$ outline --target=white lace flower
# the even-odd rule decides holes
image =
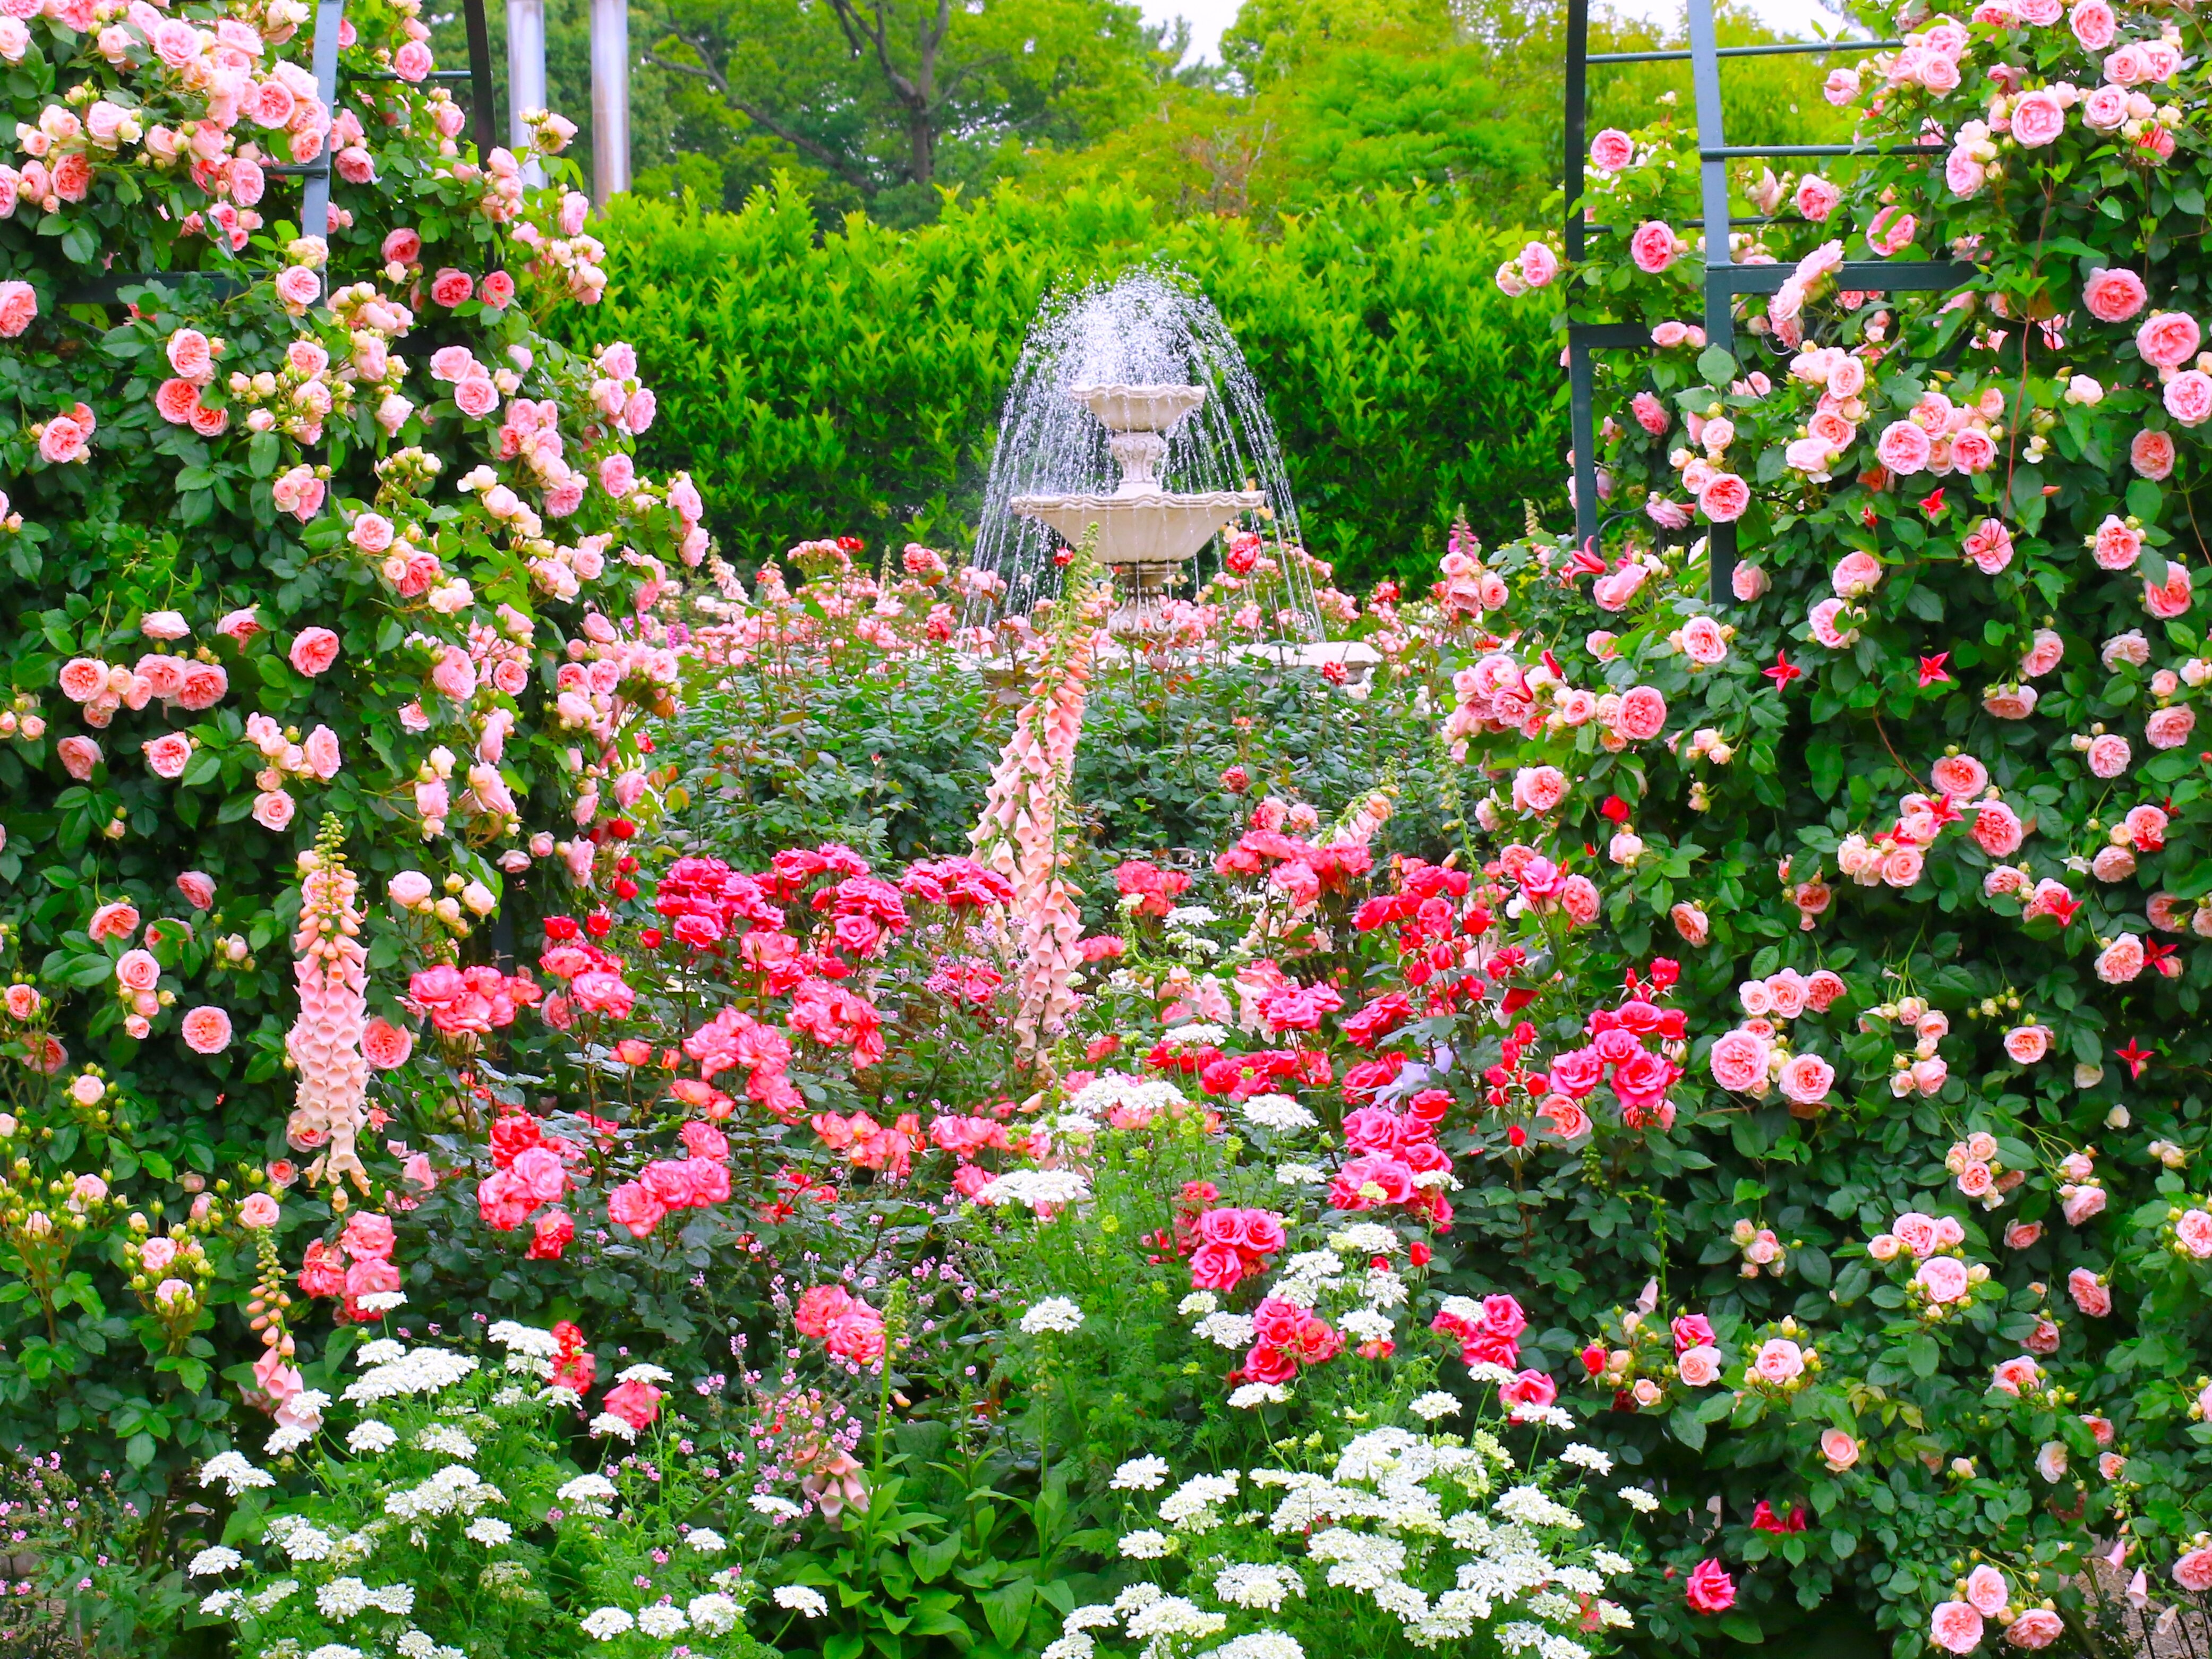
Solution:
[[[407,1350],[403,1343],[389,1338],[378,1338],[367,1342],[356,1351],[355,1358],[356,1365],[365,1370],[376,1368],[394,1363],[405,1356]]]
[[[1379,1341],[1389,1338],[1395,1327],[1389,1316],[1370,1309],[1353,1309],[1341,1315],[1339,1321],[1340,1327],[1347,1334],[1361,1342]]]
[[[307,1653],[306,1659],[365,1659],[360,1650],[343,1644],[332,1643],[320,1645]]]
[[[585,1616],[580,1622],[584,1632],[596,1640],[607,1641],[632,1630],[635,1621],[628,1611],[610,1606],[601,1607]]]
[[[430,1425],[416,1435],[414,1443],[418,1449],[459,1460],[471,1459],[477,1451],[475,1443],[465,1432],[448,1424]]]
[[[829,1612],[829,1604],[818,1590],[806,1585],[789,1584],[775,1588],[772,1597],[778,1605],[810,1619],[822,1617]]]
[[[297,1515],[283,1514],[270,1517],[264,1527],[264,1541],[283,1550],[290,1560],[296,1563],[321,1561],[331,1558],[336,1540],[331,1535]]]
[[[692,1529],[684,1534],[684,1542],[687,1547],[697,1553],[708,1554],[719,1553],[727,1547],[726,1541],[721,1534],[709,1528],[700,1528]]]
[[[1040,1659],[1095,1659],[1096,1644],[1092,1638],[1080,1632],[1073,1632],[1063,1635],[1047,1646],[1042,1651]]]
[[[1401,1240],[1393,1230],[1373,1223],[1359,1223],[1329,1235],[1327,1240],[1329,1249],[1337,1254],[1364,1257],[1392,1255],[1401,1248]]]
[[[503,1320],[493,1323],[485,1333],[489,1340],[517,1353],[550,1359],[557,1356],[560,1345],[550,1331],[521,1324],[513,1321]]]
[[[377,1419],[367,1419],[356,1425],[348,1434],[346,1443],[349,1450],[358,1455],[378,1455],[397,1444],[398,1433],[387,1425]]]
[[[1156,1455],[1146,1455],[1127,1461],[1118,1468],[1109,1483],[1112,1489],[1127,1491],[1155,1491],[1161,1486],[1170,1471],[1170,1467],[1165,1460]]]
[[[739,1616],[739,1607],[730,1596],[718,1593],[709,1593],[696,1597],[688,1603],[686,1610],[692,1627],[708,1637],[718,1637],[728,1634],[736,1628]]]
[[[1228,1397],[1228,1405],[1239,1409],[1251,1409],[1262,1405],[1284,1403],[1291,1398],[1290,1391],[1280,1384],[1254,1382],[1248,1382],[1233,1390]]]
[[[650,1638],[665,1638],[673,1636],[686,1628],[689,1621],[684,1611],[672,1606],[662,1604],[641,1608],[637,1616],[637,1628],[641,1634]]]
[[[1319,1121],[1314,1113],[1290,1096],[1264,1093],[1245,1101],[1241,1109],[1247,1121],[1261,1128],[1286,1134],[1318,1127]]]
[[[1411,1402],[1410,1409],[1425,1421],[1433,1422],[1443,1417],[1458,1413],[1462,1408],[1461,1402],[1449,1394],[1440,1391],[1431,1391],[1419,1395]]]
[[[617,1375],[617,1382],[640,1382],[652,1384],[669,1382],[674,1380],[673,1373],[658,1365],[647,1363],[641,1363],[627,1367]]]
[[[1281,1565],[1238,1563],[1224,1567],[1214,1579],[1214,1593],[1220,1600],[1243,1608],[1276,1611],[1291,1595],[1305,1595],[1304,1583],[1294,1568]]]
[[[274,1478],[265,1472],[250,1464],[240,1453],[233,1450],[222,1453],[203,1464],[198,1482],[204,1488],[220,1480],[224,1484],[229,1495],[235,1498],[249,1489],[270,1487],[275,1485]]]
[[[1661,1506],[1657,1497],[1646,1489],[1638,1487],[1624,1487],[1619,1491],[1620,1498],[1640,1513],[1649,1514],[1656,1510]]]
[[[1085,1316],[1079,1306],[1071,1299],[1062,1297],[1047,1297],[1027,1310],[1019,1322],[1021,1330],[1027,1334],[1072,1333],[1083,1326]]]
[[[794,1518],[804,1513],[801,1507],[785,1499],[769,1494],[756,1493],[749,1498],[749,1504],[757,1512],[774,1521]]]
[[[1255,1330],[1255,1322],[1251,1316],[1230,1312],[1216,1312],[1200,1320],[1192,1328],[1192,1335],[1228,1349],[1243,1349],[1251,1346]]]
[[[1073,1632],[1111,1626],[1119,1616],[1114,1607],[1103,1604],[1088,1604],[1074,1608],[1063,1620],[1063,1631]]]
[[[1015,1203],[1030,1206],[1072,1205],[1087,1201],[1091,1196],[1090,1185],[1083,1176],[1068,1170],[1012,1170],[994,1178],[976,1192],[974,1201],[988,1207]]]
[[[1183,1597],[1161,1596],[1127,1619],[1125,1629],[1132,1640],[1180,1636],[1203,1638],[1219,1633],[1227,1625],[1226,1616],[1204,1611]]]
[[[479,1368],[476,1358],[426,1346],[404,1351],[374,1365],[347,1388],[343,1397],[349,1403],[366,1404],[386,1398],[436,1393],[464,1379]],[[370,1349],[398,1348],[398,1344],[372,1343]]]
[[[1607,1576],[1616,1577],[1632,1571],[1635,1565],[1631,1559],[1611,1550],[1601,1547],[1593,1552],[1592,1560],[1597,1570]]]
[[[472,1521],[464,1530],[464,1535],[474,1541],[487,1547],[499,1547],[509,1542],[513,1536],[513,1528],[508,1522],[493,1516],[483,1516]]]
[[[638,1431],[636,1425],[623,1417],[612,1413],[604,1412],[592,1418],[589,1431],[596,1437],[617,1437],[627,1442],[635,1443]]]
[[[262,1589],[247,1597],[246,1605],[250,1612],[257,1615],[265,1614],[300,1589],[299,1582],[290,1579],[281,1579],[273,1582]]]
[[[1285,1185],[1318,1184],[1328,1180],[1328,1173],[1319,1167],[1308,1164],[1295,1162],[1287,1162],[1278,1165],[1276,1171],[1277,1182]]]
[[[604,1516],[611,1513],[611,1505],[618,1494],[613,1483],[603,1475],[586,1474],[574,1478],[558,1489],[556,1496],[562,1505],[575,1513],[594,1516]]]
[[[245,1557],[235,1549],[222,1546],[216,1546],[201,1550],[192,1559],[188,1566],[188,1576],[195,1577],[219,1575],[243,1565]]]
[[[1577,1443],[1570,1444],[1559,1454],[1560,1461],[1601,1476],[1611,1474],[1613,1462],[1609,1455],[1596,1449]]]
[[[407,1298],[404,1291],[392,1291],[365,1293],[353,1299],[356,1306],[363,1311],[374,1315],[389,1313],[405,1304]]]
[[[1172,1526],[1188,1526],[1202,1520],[1220,1505],[1234,1499],[1238,1491],[1238,1479],[1235,1474],[1224,1475],[1197,1475],[1188,1480],[1158,1506],[1159,1517]]]
[[[1178,1313],[1183,1317],[1194,1317],[1212,1314],[1219,1308],[1218,1297],[1212,1291],[1194,1291],[1182,1298],[1178,1305]]]
[[[228,1617],[234,1608],[243,1604],[244,1598],[236,1589],[222,1589],[212,1592],[204,1599],[200,1605],[200,1610],[203,1613],[216,1617]]]
[[[1263,1631],[1241,1636],[1213,1650],[1208,1659],[1305,1659],[1304,1650],[1294,1638],[1280,1632]]]
[[[374,1605],[369,1587],[360,1578],[351,1576],[337,1578],[318,1588],[315,1595],[317,1609],[325,1618],[343,1622],[368,1609]]]
[[[1496,1501],[1495,1511],[1504,1517],[1533,1527],[1554,1527],[1574,1529],[1583,1526],[1582,1519],[1571,1509],[1557,1502],[1534,1486],[1525,1484],[1510,1488]]]
[[[1140,1529],[1124,1535],[1119,1541],[1120,1553],[1126,1558],[1136,1559],[1156,1559],[1164,1558],[1168,1553],[1169,1540],[1165,1534],[1155,1529]]]

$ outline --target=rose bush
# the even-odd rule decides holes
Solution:
[[[442,888],[434,925],[481,952],[500,898],[592,878],[612,816],[653,810],[635,720],[668,700],[675,669],[653,614],[669,574],[703,553],[699,500],[685,481],[639,477],[629,451],[654,413],[626,345],[582,356],[534,333],[519,286],[589,300],[605,282],[574,191],[524,188],[521,156],[461,148],[462,111],[434,84],[415,4],[360,6],[346,26],[334,105],[308,74],[307,9],[289,0],[130,6],[71,1],[0,19],[12,148],[0,170],[0,365],[10,409],[0,428],[0,557],[8,562],[0,912],[5,926],[6,1264],[15,1280],[0,1369],[7,1431],[35,1449],[67,1435],[144,1504],[181,1498],[183,1470],[228,1435],[222,1366],[241,1379],[259,1260],[240,1209],[239,1166],[302,1171],[335,1205],[372,1127],[349,1040],[371,1006],[389,1013],[401,933],[380,920],[337,925],[349,950],[322,1013],[301,1020],[294,984],[301,895],[294,860],[329,813],[360,877],[427,864]],[[302,226],[299,166],[327,159],[336,169],[327,223]],[[547,115],[533,124],[552,176],[568,124]]]

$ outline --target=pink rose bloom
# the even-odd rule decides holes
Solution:
[[[2178,1559],[2173,1569],[2173,1576],[2177,1583],[2191,1592],[2201,1593],[2212,1589],[2212,1547],[2202,1547],[2187,1552]]]
[[[1669,908],[1669,919],[1685,943],[1693,947],[1703,946],[1710,938],[1710,918],[1700,908],[1686,902],[1677,902]]]
[[[404,227],[393,230],[387,234],[381,246],[380,253],[383,262],[411,264],[419,258],[422,249],[422,240],[418,232]]]
[[[262,793],[256,796],[251,814],[258,824],[273,832],[281,831],[289,825],[296,808],[296,803],[287,792],[279,790]]]
[[[1917,883],[1923,871],[1924,855],[1917,847],[1899,846],[1884,856],[1880,866],[1881,878],[1884,884],[1899,890],[1909,888]]]
[[[2162,401],[2168,413],[2184,427],[2196,427],[2212,416],[2212,378],[2193,368],[2178,374],[2164,388]]]
[[[0,283],[0,337],[18,337],[23,333],[38,313],[35,290],[27,283],[19,280]]]
[[[238,1219],[241,1225],[257,1231],[273,1226],[279,1218],[280,1210],[276,1200],[266,1192],[256,1192],[250,1194],[240,1206]]]
[[[1589,154],[1591,164],[1602,172],[1617,173],[1633,161],[1634,145],[1628,135],[1616,128],[1600,131],[1592,141]]]
[[[2087,752],[2087,763],[2094,775],[2101,779],[2117,778],[2127,769],[2131,758],[2130,749],[2126,738],[2106,732],[2093,739]]]
[[[2046,89],[2027,93],[2014,105],[2011,118],[2011,132],[2015,142],[2026,148],[2039,148],[2055,142],[2065,127],[2065,111],[2055,94]]]
[[[1840,188],[1818,174],[1808,174],[1801,180],[1793,199],[1797,210],[1808,220],[1816,223],[1826,222],[1840,201]]]
[[[2141,276],[2129,270],[2108,267],[2093,273],[2083,287],[2083,301],[2090,313],[2101,322],[2119,323],[2136,315],[2147,301],[2147,290]]]
[[[2194,711],[2185,706],[2175,706],[2158,710],[2150,716],[2146,727],[2146,741],[2154,749],[2168,750],[2179,747],[2188,741],[2195,723]]]
[[[480,1218],[494,1231],[508,1231],[520,1228],[527,1220],[537,1202],[525,1182],[510,1170],[497,1170],[479,1182],[477,1194]]]
[[[2031,1650],[2039,1650],[2050,1645],[2064,1633],[2063,1621],[2056,1612],[2040,1608],[2031,1608],[2019,1614],[2006,1632],[2006,1641],[2012,1645]]]
[[[1512,793],[1516,805],[1522,810],[1540,814],[1550,811],[1557,807],[1567,792],[1567,780],[1556,767],[1522,768],[1516,775]]]
[[[465,273],[452,268],[441,269],[433,279],[430,289],[430,295],[434,302],[443,307],[453,308],[466,301],[474,291],[474,280]]]
[[[94,913],[86,928],[88,935],[94,942],[110,938],[127,939],[137,931],[141,916],[136,907],[129,902],[118,901],[100,905]]]
[[[1993,858],[2007,858],[2019,848],[2026,833],[2021,820],[2010,806],[1999,801],[1983,801],[1974,810],[1972,834],[1978,847]]]
[[[2212,1214],[2201,1208],[2192,1208],[2184,1212],[2175,1224],[2176,1240],[2191,1256],[2199,1260],[2212,1258]]]
[[[1652,687],[1638,684],[1624,695],[1613,724],[1616,732],[1631,741],[1642,742],[1656,738],[1663,728],[1668,708],[1662,695]]]
[[[1631,238],[1630,251],[1632,258],[1638,267],[1648,275],[1657,275],[1668,270],[1679,257],[1681,245],[1674,232],[1663,222],[1648,221],[1638,227]]]
[[[157,958],[143,949],[133,949],[124,953],[115,964],[114,977],[126,989],[132,992],[149,992],[155,988],[161,970]]]
[[[1969,1285],[1966,1267],[1956,1257],[1937,1255],[1924,1261],[1915,1273],[1913,1281],[1932,1304],[1947,1304],[1964,1299],[1968,1293]]]
[[[170,732],[142,745],[149,769],[160,778],[173,780],[181,775],[191,758],[192,751],[192,740],[184,733]]]
[[[1938,1605],[1933,1611],[1929,1637],[1935,1645],[1954,1654],[1964,1655],[1972,1652],[1981,1642],[1984,1628],[1983,1616],[1967,1601],[1950,1601]]]
[[[1994,465],[1997,453],[1995,443],[1985,429],[1969,426],[1954,435],[1951,447],[1951,464],[1955,471],[1970,477],[1990,470]]]
[[[2116,17],[2106,0],[2076,0],[2069,15],[2069,24],[2077,40],[2085,51],[2102,53],[2110,48],[2117,33]]]
[[[2160,368],[2179,368],[2197,355],[2202,341],[2201,330],[2191,314],[2179,312],[2154,313],[2139,325],[2136,337],[2138,350],[2145,362]]]
[[[411,1052],[412,1036],[408,1032],[380,1018],[370,1021],[364,1029],[362,1045],[364,1057],[369,1065],[380,1070],[392,1069],[405,1062]]]
[[[1925,430],[1911,421],[1898,421],[1886,428],[1876,444],[1877,455],[1884,466],[1901,476],[1915,475],[1927,469],[1931,450],[1931,440]]]
[[[2017,1065],[2030,1065],[2040,1061],[2048,1051],[2051,1036],[2050,1030],[2037,1024],[2016,1028],[2007,1032],[2003,1039],[2003,1045],[2008,1054]]]
[[[2108,1316],[2112,1310],[2112,1302],[2109,1286],[2100,1282],[2097,1275],[2087,1267],[2076,1267],[2069,1273],[2068,1283],[2069,1292],[2079,1309],[2087,1316],[2101,1318]]]
[[[1723,1359],[1717,1348],[1709,1344],[1700,1344],[1683,1351],[1677,1358],[1678,1376],[1686,1386],[1696,1389],[1709,1387],[1719,1380],[1723,1369]]]
[[[2030,1248],[2039,1240],[2043,1231],[2042,1223],[2014,1223],[2008,1227],[2003,1237],[2003,1242],[2007,1249],[2021,1249]]]
[[[1732,1579],[1717,1559],[1709,1558],[1700,1561],[1690,1574],[1686,1588],[1686,1601],[1694,1611],[1709,1613],[1726,1611],[1735,1604],[1735,1592]]]
[[[1784,1338],[1770,1339],[1760,1349],[1753,1366],[1760,1378],[1771,1383],[1779,1385],[1793,1381],[1803,1374],[1805,1368],[1802,1350],[1794,1342]]]
[[[1966,799],[1979,794],[1989,784],[1989,774],[1986,767],[1975,757],[1968,755],[1955,755],[1941,757],[1931,766],[1931,777],[1937,787],[1948,795]]]
[[[1835,1073],[1832,1065],[1819,1054],[1805,1054],[1794,1056],[1784,1066],[1778,1081],[1782,1092],[1787,1098],[1802,1104],[1816,1104],[1825,1100],[1833,1084]]]
[[[2161,586],[2145,580],[2143,586],[2144,605],[2150,614],[2162,619],[2172,619],[2186,614],[2193,604],[2193,585],[2189,572],[2177,564],[2167,565],[2166,581]],[[2212,379],[2206,381],[2208,403],[2212,403]]]
[[[2008,1587],[2002,1573],[1992,1565],[1984,1564],[1975,1567],[1967,1577],[1965,1594],[1969,1603],[1986,1618],[1994,1618],[2006,1608],[2009,1600]]]
[[[188,1011],[180,1023],[180,1034],[186,1045],[195,1052],[205,1055],[221,1053],[228,1046],[233,1036],[233,1026],[229,1016],[222,1008],[203,1005]]]
[[[1732,473],[1721,472],[1714,475],[1698,492],[1698,502],[1699,509],[1711,521],[1717,523],[1732,522],[1741,518],[1747,509],[1750,499],[1749,486],[1742,478]]]
[[[2146,429],[2137,432],[2130,443],[2129,454],[2130,467],[2140,476],[2156,482],[2170,476],[2175,464],[2176,453],[2173,440],[2166,432]]]
[[[1993,1371],[1992,1386],[2001,1391],[2016,1396],[2036,1387],[2041,1380],[2040,1370],[2033,1358],[2021,1356],[2000,1363]]]
[[[1649,392],[1638,392],[1632,400],[1632,410],[1639,425],[1653,436],[1662,435],[1669,429],[1670,417],[1662,404]]]
[[[653,1232],[666,1213],[641,1182],[630,1181],[616,1187],[608,1198],[608,1212],[611,1221],[627,1229],[634,1237],[643,1237]]]
[[[1521,273],[1525,283],[1532,289],[1547,286],[1556,278],[1559,267],[1558,258],[1547,245],[1540,241],[1532,241],[1524,247],[1519,257]],[[645,424],[649,425],[653,410],[650,392],[641,391],[634,396],[625,409],[625,425],[634,433],[644,431],[645,427],[630,422],[627,417],[641,399],[647,399],[644,412]]]
[[[2061,1210],[2070,1225],[2079,1226],[2102,1212],[2107,1201],[2106,1191],[2100,1186],[2081,1186],[2064,1194]]]
[[[289,653],[291,665],[298,672],[311,676],[319,676],[328,670],[339,654],[340,642],[337,635],[327,628],[312,627],[303,630],[295,637]]]
[[[1822,1432],[1820,1442],[1822,1455],[1832,1473],[1841,1473],[1854,1466],[1861,1455],[1858,1443],[1851,1435],[1843,1430],[1831,1427]]]
[[[97,744],[91,738],[81,736],[71,736],[62,739],[57,745],[57,756],[70,776],[79,781],[88,781],[101,760],[101,752]]]
[[[641,1381],[623,1382],[608,1392],[603,1402],[605,1410],[627,1423],[634,1429],[643,1430],[658,1418],[662,1393],[650,1383]]]

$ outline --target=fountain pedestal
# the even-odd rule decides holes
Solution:
[[[1115,632],[1156,633],[1164,626],[1166,589],[1176,569],[1239,514],[1264,506],[1267,497],[1261,491],[1170,492],[1162,489],[1156,473],[1167,452],[1169,434],[1206,398],[1203,387],[1177,385],[1077,387],[1070,393],[1106,428],[1109,447],[1121,472],[1121,484],[1112,495],[1018,495],[1009,504],[1015,513],[1045,523],[1072,544],[1096,526],[1098,558],[1115,573],[1123,599],[1109,622]]]

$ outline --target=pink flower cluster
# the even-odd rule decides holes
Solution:
[[[884,1322],[880,1311],[837,1285],[816,1285],[801,1293],[794,1310],[794,1324],[800,1334],[823,1342],[830,1354],[857,1365],[872,1364],[883,1358],[886,1342]]]
[[[1227,1292],[1245,1279],[1264,1273],[1287,1242],[1281,1216],[1262,1209],[1217,1207],[1206,1210],[1197,1218],[1195,1231],[1199,1243],[1188,1257],[1194,1288]]]

